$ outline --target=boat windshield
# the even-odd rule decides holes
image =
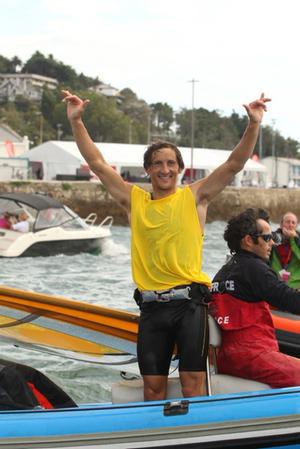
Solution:
[[[68,230],[72,229],[76,230],[88,227],[82,219],[70,209],[66,207],[62,208],[51,208],[40,211],[37,217],[34,227],[36,231],[43,229],[55,227],[60,226]]]
[[[35,224],[35,230],[43,229],[47,228],[60,226],[69,221],[74,219],[64,208],[50,208],[46,209],[40,211],[37,217]]]

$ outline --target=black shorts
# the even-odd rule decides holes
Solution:
[[[154,302],[142,305],[139,326],[137,349],[138,360],[140,371],[142,375],[168,375],[172,356],[176,344],[179,358],[179,371],[205,371],[208,348],[208,328],[207,307],[192,300],[182,299],[184,300],[174,300],[166,303]]]

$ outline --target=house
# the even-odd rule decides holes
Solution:
[[[116,88],[110,85],[111,84],[100,83],[95,86],[89,88],[89,90],[108,97],[119,97],[120,95],[120,91]]]
[[[279,157],[274,157],[271,156],[264,158],[260,161],[267,167],[269,175],[267,182],[269,186],[278,187],[300,187],[300,159]]]
[[[88,168],[86,163],[79,151],[75,142],[57,141],[49,141],[43,143],[32,149],[24,155],[31,161],[39,162],[43,165],[44,179],[47,180],[60,179],[64,176],[74,176],[78,175],[78,171],[86,170]],[[133,182],[149,182],[146,176],[143,166],[143,155],[146,149],[146,145],[127,144],[119,143],[95,143],[101,150],[105,159],[126,179]],[[221,164],[226,161],[232,151],[211,149],[195,148],[193,160],[193,175],[194,179],[198,179],[208,174]],[[248,160],[243,171],[235,177],[234,185],[245,185],[260,186],[264,187],[267,179],[267,170],[265,166],[253,160]],[[186,168],[179,179],[183,182],[188,182],[190,177],[191,153],[190,148],[186,148],[180,147]]]
[[[7,74],[0,74],[0,98],[9,101],[15,101],[16,96],[19,95],[23,96],[29,99],[38,101],[42,99],[43,90],[46,86],[49,89],[56,89],[58,85],[58,81],[56,79],[48,77],[35,74],[25,74],[21,73]]]

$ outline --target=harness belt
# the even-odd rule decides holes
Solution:
[[[182,285],[168,290],[155,291],[149,290],[145,290],[139,291],[142,301],[142,303],[147,303],[155,301],[158,302],[168,302],[174,300],[191,299],[191,285],[185,285],[187,286]]]
[[[154,291],[146,290],[139,290],[137,287],[134,292],[134,298],[140,309],[143,304],[154,302],[167,303],[173,300],[185,300],[183,299],[191,300],[195,304],[200,304],[206,307],[211,300],[211,293],[206,285],[193,282],[193,283],[186,285],[179,285],[167,290]]]

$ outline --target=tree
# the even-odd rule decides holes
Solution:
[[[13,69],[13,72],[17,72],[18,71],[17,69],[22,67],[22,62],[18,56],[14,56],[11,60],[11,65]]]
[[[21,66],[22,65],[22,61],[16,56],[15,56],[11,59],[9,59],[5,57],[0,55],[0,73],[7,74],[11,73],[15,73],[17,71],[17,67]]]
[[[57,79],[61,83],[67,83],[70,87],[74,86],[77,80],[77,75],[74,69],[69,66],[55,60],[51,54],[47,58],[41,53],[37,50],[32,56],[24,65],[22,69],[22,73],[30,73],[37,74],[50,77]]]
[[[194,111],[194,145],[197,147],[216,148],[223,149],[230,149],[238,142],[238,132],[231,120],[226,117],[221,117],[217,110],[209,111],[203,108],[199,108]],[[176,116],[176,120],[178,128],[177,131],[179,138],[179,145],[187,146],[191,146],[191,133],[192,111],[187,109],[182,109]]]
[[[57,90],[50,90],[46,88],[43,91],[43,93],[41,103],[41,109],[43,116],[45,120],[49,121],[52,127],[55,128],[57,123],[56,120],[54,113],[56,104],[60,102],[61,100],[61,96],[59,91]]]
[[[266,157],[271,156],[280,157],[299,158],[299,154],[298,151],[300,147],[299,142],[290,138],[285,139],[281,136],[279,132],[275,130],[270,126],[264,126],[262,129],[262,148],[263,152],[262,157]]]
[[[130,88],[125,88],[120,92],[121,96],[120,102],[118,104],[119,110],[123,112],[129,119],[129,126],[131,137],[132,138],[127,140],[133,143],[147,143],[149,139],[150,129],[150,117],[151,111],[149,106],[144,100],[140,100],[134,92]]]
[[[88,130],[93,140],[99,142],[128,142],[128,137],[129,119],[116,107],[116,103],[113,99],[107,98],[103,96],[87,90],[88,91],[79,91],[77,95],[91,100],[85,112],[84,120]],[[56,105],[54,110],[53,119],[57,125],[57,123],[62,124],[61,131],[62,129],[64,139],[68,139],[73,140],[71,129],[66,117],[65,103],[64,105],[60,100]]]
[[[173,123],[174,119],[174,113],[173,108],[166,103],[162,103],[160,102],[158,103],[150,104],[150,108],[152,109],[152,116],[154,119],[152,123],[153,125],[157,130],[170,131],[170,128]]]
[[[4,74],[9,73],[10,73],[11,66],[10,65],[10,60],[2,56],[0,56],[0,73]]]

